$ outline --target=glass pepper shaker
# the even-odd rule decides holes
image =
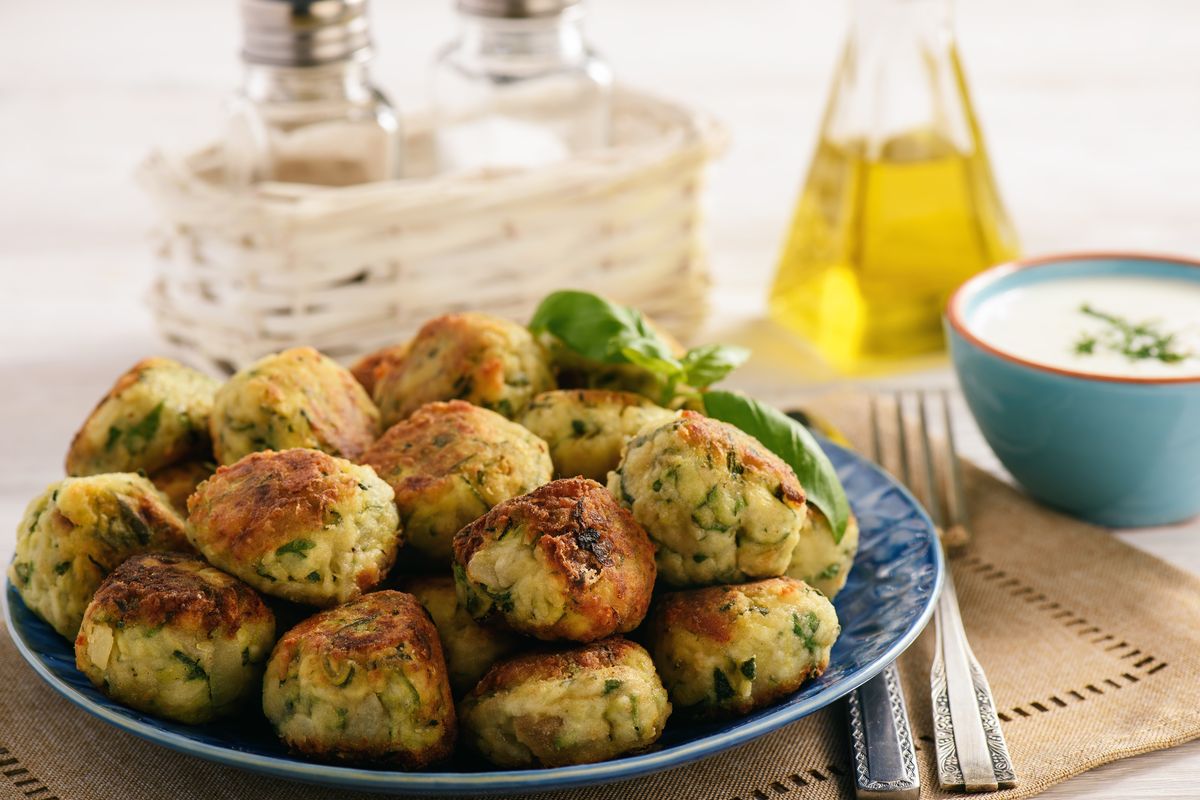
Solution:
[[[852,21],[823,120],[818,142],[778,266],[769,301],[770,316],[808,341],[830,363],[846,372],[870,372],[910,357],[942,350],[941,312],[951,290],[974,273],[1017,256],[1017,240],[1000,197],[962,69],[952,25],[952,0],[852,0]]]
[[[262,181],[272,181],[341,186],[398,178],[401,146],[397,118],[387,98],[369,82],[370,42],[365,0],[240,0],[245,37],[242,57],[245,67],[243,83],[232,104],[226,146],[226,173],[230,184],[238,188]]]
[[[540,166],[603,147],[609,143],[612,78],[611,68],[588,47],[582,32],[583,10],[578,0],[456,0],[461,24],[458,37],[443,49],[433,67],[431,92],[438,130],[438,153],[441,169],[456,170],[485,167],[522,168]]]

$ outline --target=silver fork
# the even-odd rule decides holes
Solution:
[[[847,708],[857,797],[862,800],[911,800],[920,796],[920,782],[912,733],[896,664],[892,662],[879,674],[849,694]],[[871,407],[872,459],[877,463],[882,463],[882,448],[877,408],[872,396]]]
[[[944,585],[935,610],[936,648],[930,676],[937,766],[940,785],[945,790],[983,792],[1016,786],[1016,777],[996,713],[994,701],[986,676],[972,651],[963,626],[951,571],[947,568]],[[929,427],[928,399],[925,392],[917,392],[921,458],[928,497],[927,509],[948,551],[953,549],[950,542],[963,543],[969,538],[965,498],[952,429],[947,392],[942,391],[941,398],[946,437],[947,477],[950,485],[946,516],[943,512]],[[911,486],[908,440],[904,423],[903,395],[895,394],[901,480]],[[873,413],[873,426],[877,425],[877,414]]]

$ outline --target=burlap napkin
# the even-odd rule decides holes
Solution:
[[[1006,484],[968,466],[966,475],[975,539],[968,552],[952,562],[965,622],[976,653],[988,673],[1021,786],[989,797],[1024,798],[1096,765],[1200,737],[1200,580],[1121,543],[1101,531],[1036,506]],[[7,635],[0,638],[0,797],[39,800],[242,798],[305,800],[344,797],[344,793],[265,778],[180,755],[107,727],[54,694],[24,665]],[[853,797],[842,708],[840,704],[736,750],[668,773],[619,784],[539,796],[544,800],[633,800],[667,798],[746,800]],[[928,677],[932,638],[929,630],[900,662],[919,752],[925,798],[938,798],[931,746]],[[828,410],[856,441],[865,417],[861,403],[843,402]]]

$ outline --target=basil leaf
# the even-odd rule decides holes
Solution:
[[[534,334],[548,333],[556,337],[566,348],[587,359],[607,364],[629,364],[640,368],[656,378],[661,391],[659,402],[666,406],[672,406],[682,385],[687,396],[720,380],[749,357],[749,351],[738,346],[708,345],[691,349],[681,358],[676,356],[671,344],[654,331],[641,313],[635,309],[617,305],[591,293],[572,290],[551,293],[540,303],[528,326]]]
[[[706,387],[719,381],[747,360],[751,354],[748,349],[736,346],[724,345],[705,345],[690,349],[682,360],[683,382],[691,386]]]
[[[835,543],[840,543],[847,527],[849,516],[849,504],[844,490],[831,463],[808,430],[776,409],[739,394],[715,390],[703,394],[705,412],[708,416],[731,424],[752,436],[791,466],[805,491],[807,500],[819,509],[830,522]]]
[[[588,292],[566,290],[551,293],[539,304],[528,326],[534,334],[547,332],[555,336],[569,349],[587,358],[604,363],[630,363],[622,352],[622,347],[646,347],[645,340],[654,339],[660,344],[663,351],[669,354],[670,348],[649,330],[640,313],[635,310],[616,305]]]
[[[680,364],[669,351],[664,351],[653,343],[642,340],[632,340],[620,343],[619,350],[628,362],[654,373],[665,375],[674,375],[680,373],[682,369]]]

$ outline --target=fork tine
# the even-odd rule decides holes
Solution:
[[[908,440],[904,421],[903,404],[903,396],[901,392],[895,392],[894,395],[896,424],[897,428],[897,439],[900,475],[903,485],[911,488],[912,483],[909,459]]]
[[[878,402],[876,394],[869,394],[869,401],[871,442],[871,457],[875,464],[882,464],[883,455],[882,452],[882,437],[881,435]]]
[[[941,396],[948,463],[947,472],[949,485],[947,502],[949,522],[944,541],[949,547],[959,547],[965,545],[970,539],[967,508],[960,462],[958,457],[951,418],[949,393],[942,389]]]
[[[944,535],[945,521],[942,511],[941,493],[938,484],[936,472],[936,464],[930,437],[928,419],[928,405],[927,396],[924,391],[919,391],[918,396],[919,425],[921,440],[921,449],[924,474],[927,487],[928,510],[935,527]]]

